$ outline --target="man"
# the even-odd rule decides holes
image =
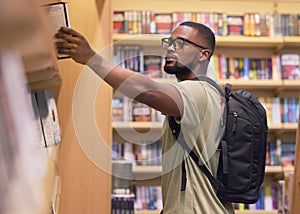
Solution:
[[[223,132],[222,125],[222,97],[214,87],[205,81],[194,81],[193,78],[206,75],[209,62],[215,47],[215,36],[209,28],[201,24],[192,22],[183,22],[173,31],[171,37],[162,39],[162,46],[167,49],[164,68],[165,72],[176,75],[178,83],[170,84],[158,83],[141,74],[117,66],[104,59],[91,48],[85,38],[79,33],[69,28],[62,28],[56,37],[68,41],[63,43],[56,43],[60,53],[69,55],[77,62],[89,66],[99,77],[103,79],[114,88],[122,91],[125,95],[149,106],[169,116],[174,116],[180,125],[186,141],[198,156],[204,161],[208,168],[215,176],[217,170],[219,153],[215,150]],[[185,214],[191,213],[196,214],[218,214],[233,213],[232,205],[228,203],[222,203],[217,197],[214,190],[209,181],[199,168],[176,141],[166,119],[164,124],[163,143],[163,158],[162,193],[164,214],[172,214],[176,213]],[[186,172],[185,188],[182,189],[182,163],[183,159]],[[213,148],[211,153],[209,148]]]

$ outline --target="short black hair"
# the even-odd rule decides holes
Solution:
[[[186,21],[179,24],[181,26],[188,26],[197,29],[198,33],[198,36],[202,38],[207,43],[209,50],[210,48],[211,54],[212,55],[213,55],[215,48],[215,35],[212,30],[208,27],[202,24],[195,22],[190,21]]]

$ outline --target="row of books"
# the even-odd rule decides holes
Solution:
[[[161,141],[153,142],[152,141],[146,142],[141,142],[140,144],[136,144],[128,142],[117,142],[113,141],[112,150],[112,156],[113,160],[118,160],[123,159],[131,162],[135,165],[161,165],[162,158],[161,155],[162,144]],[[277,139],[268,142],[267,147],[266,161],[266,165],[273,166],[293,166],[295,157],[295,141],[282,141],[281,139]]]
[[[147,10],[137,11],[139,10],[128,10],[126,11],[114,11],[113,22],[113,27],[114,33],[141,34],[170,34],[182,21],[192,21],[200,23],[210,27],[215,34],[220,36],[233,35],[256,36],[300,36],[300,14],[280,13],[275,13],[271,14],[265,13],[246,13],[242,15],[229,14],[225,13],[207,12],[176,12],[164,13]]]
[[[146,122],[162,122],[165,116],[161,114],[162,113],[158,111],[152,108],[151,108],[145,104],[140,103],[136,101],[132,100],[125,96],[121,97],[114,97],[112,100],[112,115],[113,121],[125,121]]]
[[[267,79],[273,80],[290,79],[294,80],[296,79],[300,79],[300,55],[295,53],[282,53],[284,54],[274,55],[269,58],[229,57],[224,54],[215,54],[212,59],[213,69],[219,79],[244,79],[248,80]],[[164,56],[156,55],[145,55],[142,47],[134,45],[117,45],[115,49],[114,58],[114,62],[122,67],[138,72],[153,78],[170,78],[170,76],[163,71],[164,60]]]
[[[126,195],[112,195],[111,198],[111,214],[134,214],[134,207],[135,199],[133,194],[130,194]]]
[[[266,111],[268,121],[268,125],[274,124],[291,123],[297,123],[299,118],[299,99],[297,98],[281,97],[258,97],[259,101],[261,102],[264,107]]]
[[[257,202],[253,204],[249,204],[233,203],[234,208],[241,211],[246,210],[264,210],[269,211],[274,210],[278,210],[278,213],[287,214],[289,213],[289,205],[290,207],[289,201],[291,196],[292,180],[293,175],[294,174],[291,173],[284,175],[284,179],[278,181],[271,184],[265,185],[260,188],[260,192],[258,201]]]
[[[146,141],[142,142],[139,144],[127,142],[119,142],[113,141],[112,144],[112,159],[115,160],[124,160],[129,161],[134,165],[155,165],[160,166],[162,163],[162,142],[160,141]]]
[[[162,210],[162,197],[161,186],[134,186],[135,198],[135,210]]]
[[[300,80],[300,55],[295,53],[284,53],[277,55],[272,55],[271,58],[265,58],[233,57],[229,57],[224,54],[215,54],[211,60],[213,60],[214,69],[216,76],[220,79],[234,79],[257,80]]]
[[[164,120],[165,116],[161,114],[161,112],[155,110],[144,104],[139,103],[131,100],[128,97],[124,96],[123,97],[113,98],[112,103],[112,113],[113,121],[129,121],[160,122]],[[297,123],[299,118],[299,99],[290,97],[258,97],[259,100],[263,105],[266,110],[268,121],[268,125],[274,124],[291,123]]]
[[[291,184],[292,179],[291,181],[292,174],[287,174],[283,179],[268,185],[263,185],[260,189],[259,198],[257,202],[253,204],[244,204],[234,203],[233,205],[236,210],[264,210],[269,211],[274,210],[278,210],[278,213],[287,214],[288,214],[289,206],[289,199],[291,196],[291,190],[290,192]]]
[[[233,207],[237,210],[243,211],[244,210],[264,210],[268,211],[273,210],[278,210],[282,213],[288,214],[285,211],[289,210],[289,200],[291,193],[290,187],[289,186],[292,182],[292,174],[287,174],[284,179],[267,185],[263,185],[260,189],[260,193],[258,201],[256,203],[252,204],[233,203]],[[161,186],[134,186],[135,200],[134,204],[135,210],[162,210],[161,190]]]
[[[273,166],[283,166],[285,167],[290,166],[294,166],[295,154],[295,145],[296,143],[292,141],[283,141],[279,139],[271,141],[269,141],[267,145],[266,161],[266,165]]]
[[[273,80],[272,59],[270,58],[264,58],[266,59],[258,58],[249,58],[227,57],[223,54],[215,54],[213,58],[213,62],[216,75],[221,79],[244,79],[249,80],[268,79]]]
[[[114,55],[113,57],[114,63],[124,68],[126,68],[143,74],[152,78],[171,78],[172,76],[164,72],[163,73],[163,68],[165,60],[164,56],[154,55],[148,55],[144,54],[144,51],[142,47],[137,45],[116,45],[114,49]]]

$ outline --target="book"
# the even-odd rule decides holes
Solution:
[[[37,138],[37,140],[40,144],[42,148],[45,147],[46,147],[46,143],[44,137],[42,123],[40,116],[37,102],[36,93],[32,92],[34,93],[30,93],[31,100],[33,111],[34,121],[35,127],[35,131]]]
[[[115,194],[131,194],[132,192],[132,180],[133,176],[132,171],[132,161],[122,160],[113,160],[112,163],[112,193]]]
[[[243,27],[243,16],[235,15],[228,15],[227,18],[228,31],[228,35],[243,35],[244,32]]]
[[[125,33],[125,12],[123,11],[114,11],[113,16],[113,33]]]
[[[152,78],[161,78],[162,76],[162,57],[157,55],[145,55],[144,58],[144,74]]]
[[[65,2],[55,2],[57,3],[53,3],[44,5],[45,11],[46,11],[49,23],[50,32],[54,39],[54,36],[58,31],[61,27],[70,27],[70,23],[68,14],[67,3]],[[63,54],[58,54],[57,52],[57,58],[60,59],[69,58],[70,56]],[[56,42],[61,41],[63,41],[64,40],[56,39],[55,40]]]
[[[271,121],[272,119],[272,124],[281,124],[281,117],[280,102],[280,98],[278,97],[273,97],[272,100],[272,116]]]
[[[151,121],[151,108],[145,104],[137,102],[138,101],[133,101],[132,104],[132,121],[143,122],[147,122]]]
[[[172,13],[155,13],[156,32],[158,34],[170,34],[172,29]]]
[[[281,57],[281,65],[282,75],[282,79],[299,79],[300,77],[300,70],[299,66],[300,60],[299,54],[282,54]]]
[[[123,113],[124,113],[123,110],[124,106],[123,103],[123,99],[121,98],[113,98],[112,101],[112,117],[113,121],[123,121],[124,118]]]
[[[43,132],[45,140],[46,147],[53,146],[61,143],[61,135],[60,131],[59,120],[53,90],[47,89],[49,90],[44,90],[36,92],[37,102],[39,110],[40,117],[42,122]]]

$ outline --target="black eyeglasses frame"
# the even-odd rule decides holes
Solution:
[[[178,37],[174,39],[170,37],[168,38],[163,38],[161,39],[162,45],[162,46],[164,49],[163,45],[164,41],[165,43],[167,39],[168,40],[169,48],[170,46],[172,44],[175,50],[179,50],[183,48],[185,42],[186,42],[195,46],[202,49],[209,49],[205,47],[204,47],[193,42],[185,38],[179,37]],[[183,42],[182,46],[180,48],[176,48],[175,41],[176,40],[182,40]],[[171,44],[170,43],[171,40]]]

